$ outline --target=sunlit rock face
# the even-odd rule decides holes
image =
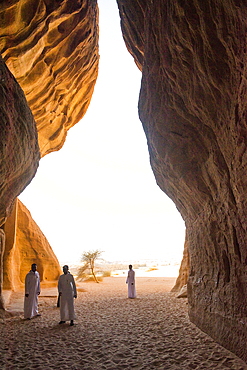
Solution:
[[[0,230],[0,267],[1,265],[0,272],[0,309],[4,309],[5,305],[4,304],[3,295],[2,297],[3,279],[3,271],[2,269],[4,256],[5,244],[5,234],[3,230],[1,228]]]
[[[212,0],[183,2],[176,0],[145,0],[144,13],[139,11],[139,1],[136,2],[137,12],[130,4],[132,0],[118,0],[122,19],[128,23],[123,29],[132,31],[132,39],[135,32],[139,41],[139,34],[143,34],[143,73],[139,104],[139,112],[148,141],[151,164],[158,184],[176,204],[186,224],[191,268],[188,283],[189,314],[192,321],[223,345],[247,361],[246,345],[247,341],[247,211],[247,151],[246,106],[247,102],[246,87],[246,3],[241,1],[220,0],[216,2]],[[144,28],[136,31],[136,18],[144,16],[144,19],[138,21]],[[125,40],[132,42],[130,35],[124,35]]]
[[[6,218],[11,211],[12,206],[15,199],[23,190],[35,175],[39,162],[40,157],[36,126],[32,113],[27,103],[24,93],[15,79],[6,66],[0,55],[0,226],[4,223]]]
[[[36,224],[27,208],[17,199],[11,215],[4,226],[5,234],[5,251],[3,259],[3,289],[18,290],[25,282],[25,276],[30,271],[32,263],[36,263],[40,278],[42,283],[50,284],[57,279],[61,273],[61,269],[58,261],[49,243],[37,224]]]
[[[189,259],[188,246],[187,237],[186,235],[185,240],[184,247],[183,256],[180,267],[179,272],[179,276],[178,276],[175,284],[172,290],[172,292],[179,292],[187,283],[189,275],[189,265],[190,267]]]
[[[60,149],[64,143],[68,130],[82,118],[88,107],[93,91],[98,69],[98,14],[97,1],[77,0],[73,1],[69,0],[14,0],[10,1],[4,0],[0,2],[0,52],[4,60],[22,88],[24,92],[37,124],[40,151],[42,156],[50,152]]]

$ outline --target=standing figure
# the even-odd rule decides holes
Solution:
[[[135,272],[132,268],[132,265],[129,265],[129,269],[127,278],[126,282],[128,285],[128,298],[136,298],[135,280]]]
[[[74,324],[73,320],[77,318],[75,317],[74,304],[74,298],[77,298],[77,292],[75,283],[73,275],[68,272],[69,267],[66,264],[64,267],[63,265],[63,270],[64,274],[60,276],[58,283],[58,291],[60,298],[60,314],[61,320],[58,324],[64,324],[65,322],[70,320],[70,326],[73,326]]]
[[[34,262],[31,266],[31,269],[25,278],[25,290],[24,311],[24,318],[29,320],[33,317],[36,316],[40,316],[40,314],[38,314],[38,296],[40,293],[40,279],[39,274],[37,271],[37,266]]]

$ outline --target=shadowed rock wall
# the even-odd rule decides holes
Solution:
[[[220,343],[247,361],[246,345],[247,341],[247,232],[247,173],[246,82],[246,2],[225,0],[209,1],[193,0],[189,2],[155,0],[147,0],[143,3],[144,19],[136,21],[143,13],[139,11],[139,1],[136,2],[136,13],[131,0],[118,0],[122,20],[127,23],[122,29],[137,35],[137,42],[143,34],[143,73],[139,104],[139,113],[148,141],[151,163],[158,185],[174,201],[186,224],[188,245],[191,267],[188,283],[189,313],[191,320]],[[131,36],[125,35],[125,40],[131,40]],[[137,29],[141,23],[145,29]],[[139,62],[139,54],[135,58]]]
[[[37,224],[36,224],[27,208],[17,199],[12,213],[5,224],[4,227],[6,238],[4,258],[3,289],[18,290],[25,282],[25,276],[30,271],[32,262],[37,264],[37,269],[40,275],[41,282],[51,282],[58,279],[61,273],[61,269],[58,261],[49,243]]]
[[[4,60],[22,88],[24,92],[37,124],[40,151],[42,156],[50,152],[60,149],[64,143],[68,130],[82,118],[86,111],[90,102],[98,72],[98,14],[97,1],[45,0],[2,0],[0,4],[0,52]]]
[[[0,227],[4,224],[7,218],[11,213],[15,199],[31,181],[35,174],[38,166],[40,157],[36,126],[33,116],[30,109],[27,104],[25,96],[22,90],[17,82],[6,66],[0,55]],[[2,298],[3,269],[3,265],[5,249],[5,238],[4,231],[0,228],[0,308],[4,308],[4,302]]]
[[[0,55],[0,226],[4,223],[6,218],[11,211],[15,198],[21,193],[34,176],[38,167],[40,156],[37,137],[36,125],[31,111],[27,104],[25,96],[17,82],[6,66]]]

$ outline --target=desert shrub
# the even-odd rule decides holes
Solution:
[[[111,275],[111,271],[103,271],[101,276],[104,277],[110,277]]]

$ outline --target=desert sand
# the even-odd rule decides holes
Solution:
[[[74,326],[70,327],[68,323],[59,326],[59,310],[56,306],[56,297],[57,293],[55,288],[43,289],[39,301],[39,310],[42,316],[34,318],[30,321],[23,319],[23,292],[13,293],[9,298],[7,307],[10,312],[4,314],[0,319],[1,350],[0,369],[83,369],[87,370],[154,369],[165,369],[177,370],[198,369],[202,370],[211,369],[247,369],[247,365],[236,356],[219,345],[189,321],[187,311],[187,298],[179,299],[170,290],[174,284],[175,278],[136,278],[137,299],[127,299],[127,286],[123,277],[110,277],[98,284],[92,282],[77,284],[79,292],[75,304],[77,319]]]

